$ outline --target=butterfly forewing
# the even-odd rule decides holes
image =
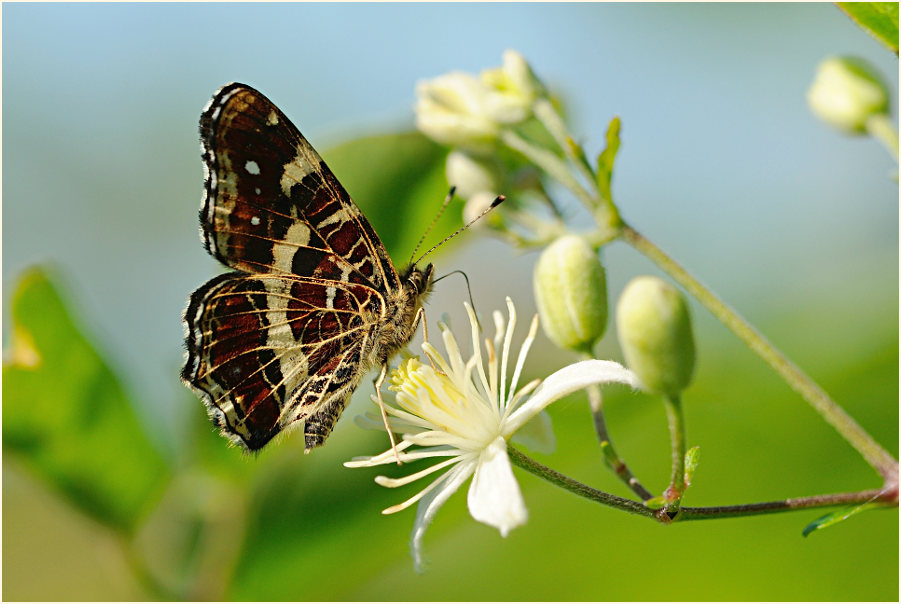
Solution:
[[[311,276],[342,277],[391,290],[399,288],[398,278],[388,255],[373,229],[316,151],[279,109],[258,91],[240,84],[232,84],[221,88],[201,116],[201,142],[207,177],[201,215],[201,224],[207,249],[220,261],[236,269],[251,272],[278,272]]]
[[[205,192],[200,214],[202,237],[210,254],[237,271],[214,278],[192,294],[185,316],[187,357],[182,378],[202,397],[212,417],[227,437],[251,450],[258,449],[294,422],[304,421],[306,449],[320,445],[328,435],[356,385],[372,366],[386,364],[390,356],[409,342],[421,297],[431,285],[431,266],[424,273],[411,266],[402,283],[375,231],[313,148],[280,110],[254,88],[232,83],[219,90],[201,116],[201,144],[206,176]]]

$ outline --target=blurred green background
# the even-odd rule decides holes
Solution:
[[[3,369],[3,599],[67,600],[171,598],[271,600],[892,600],[898,599],[898,510],[869,512],[804,539],[799,533],[820,511],[662,527],[579,499],[518,471],[531,519],[505,539],[469,518],[462,491],[448,502],[425,537],[428,571],[415,574],[407,546],[414,511],[383,517],[380,510],[415,493],[415,487],[388,491],[371,482],[376,472],[345,469],[340,462],[384,449],[384,440],[343,419],[326,446],[305,457],[298,437],[286,437],[257,457],[244,456],[211,431],[199,401],[179,383],[183,308],[189,292],[220,270],[200,247],[196,216],[202,183],[196,129],[200,110],[219,85],[238,79],[261,89],[283,109],[321,152],[381,233],[396,260],[403,262],[444,196],[441,150],[415,137],[378,137],[411,130],[415,82],[455,69],[475,72],[498,64],[504,48],[519,50],[565,101],[574,131],[596,150],[613,114],[624,120],[613,190],[625,218],[675,257],[745,316],[812,376],[896,457],[898,448],[898,217],[896,165],[876,142],[840,136],[810,116],[803,97],[818,62],[829,54],[854,53],[872,62],[898,91],[898,60],[829,4],[163,5],[10,4],[3,7],[3,344],[16,365]],[[877,487],[879,477],[815,413],[696,304],[697,379],[684,396],[689,445],[700,445],[703,457],[686,505],[720,505]],[[530,277],[535,258],[471,231],[435,259],[440,271],[467,270],[480,312],[500,308],[509,294],[525,316],[534,311]],[[618,448],[645,485],[659,493],[668,479],[668,448],[663,407],[652,398],[610,389],[607,420]],[[629,495],[602,467],[585,400],[575,395],[551,407],[559,450],[542,461],[599,489]],[[634,274],[658,271],[623,243],[603,250],[612,300]],[[445,312],[461,324],[462,281],[440,283],[427,308],[432,323]],[[543,376],[569,360],[542,337],[526,368],[526,378]],[[365,381],[345,418],[366,410],[371,387]],[[600,346],[601,357],[620,358],[612,329]],[[458,211],[438,227],[434,240],[459,224]],[[13,312],[23,335],[12,352]],[[27,367],[36,348],[45,363]],[[23,272],[38,262],[50,272]]]

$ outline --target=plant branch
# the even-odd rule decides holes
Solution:
[[[840,493],[786,499],[777,501],[725,506],[695,507],[681,507],[680,521],[747,516],[767,514],[798,510],[875,502],[882,502],[888,506],[897,504],[897,489],[893,492],[886,489],[875,489],[858,492]]]
[[[616,508],[632,514],[653,518],[656,512],[639,502],[620,497],[595,489],[566,476],[530,458],[508,444],[508,453],[513,463],[523,469],[568,491],[601,504]]]
[[[796,391],[865,458],[867,462],[881,474],[887,485],[898,484],[898,462],[836,403],[816,383],[740,316],[655,245],[629,226],[624,224],[621,232],[623,239],[658,265],[680,284],[753,351],[773,369]]]
[[[889,506],[898,506],[898,486],[893,487],[855,492],[819,495],[758,503],[723,506],[697,507],[681,507],[676,521],[697,520],[704,520],[787,512],[808,509],[867,503],[879,503]],[[662,523],[667,524],[674,520],[665,514],[661,514],[639,502],[617,496],[595,489],[562,474],[532,459],[508,444],[508,453],[512,462],[519,467],[570,492],[595,502],[633,514],[654,519]]]

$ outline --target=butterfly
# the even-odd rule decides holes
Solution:
[[[409,343],[419,322],[423,299],[432,286],[433,265],[420,269],[414,263],[398,273],[378,235],[317,152],[272,101],[250,86],[233,82],[218,90],[200,116],[200,133],[205,185],[200,214],[201,238],[209,254],[233,270],[212,279],[191,294],[184,317],[187,355],[181,379],[201,397],[211,418],[225,437],[249,450],[258,450],[280,433],[303,422],[306,453],[323,444],[362,378],[373,368],[382,367],[375,387],[379,396],[390,358]]]

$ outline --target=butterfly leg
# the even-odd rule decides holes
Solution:
[[[425,316],[425,312],[423,307],[420,306],[414,318],[413,325],[413,332],[421,321],[423,328],[423,333],[424,343],[429,343],[428,335],[427,322]],[[439,372],[438,368],[435,365],[431,358],[427,355],[430,364],[433,370]]]
[[[386,408],[382,397],[381,388],[387,376],[388,367],[387,363],[382,365],[380,373],[374,383],[377,396],[378,403],[383,421],[391,443],[391,447],[398,465],[402,465],[396,445],[394,434],[388,420]]]

